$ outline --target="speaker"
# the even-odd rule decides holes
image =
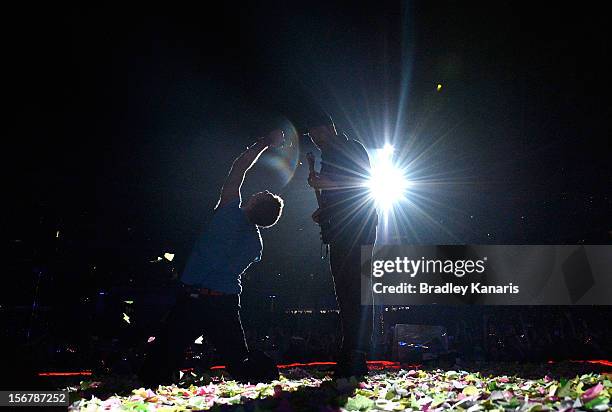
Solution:
[[[434,359],[444,353],[448,352],[448,342],[446,328],[442,326],[432,325],[404,324],[396,324],[394,330],[394,334],[392,355],[394,360],[400,362],[419,362]]]

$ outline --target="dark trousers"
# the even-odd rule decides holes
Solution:
[[[173,381],[173,375],[177,374],[184,358],[185,349],[203,334],[214,347],[227,366],[231,374],[232,367],[239,367],[240,363],[248,356],[248,348],[246,343],[239,313],[240,305],[239,295],[223,295],[219,296],[203,295],[194,297],[187,292],[179,294],[176,303],[156,335],[139,374],[144,383],[155,385],[169,383]]]
[[[353,351],[368,352],[371,347],[373,316],[373,306],[361,305],[361,279],[360,275],[361,269],[361,245],[351,246],[333,242],[330,246],[330,265],[334,283],[335,292],[340,314],[342,333],[342,352],[345,356]]]

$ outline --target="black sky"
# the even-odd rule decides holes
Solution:
[[[39,248],[60,229],[75,254],[99,261],[111,256],[129,260],[149,256],[162,250],[177,251],[179,264],[208,216],[227,169],[238,152],[281,116],[299,126],[305,111],[317,106],[333,112],[342,126],[372,149],[382,143],[385,123],[397,134],[396,147],[405,147],[405,162],[413,161],[413,176],[439,179],[422,203],[438,226],[413,213],[413,229],[401,233],[408,241],[442,243],[557,243],[577,241],[610,228],[612,178],[609,145],[610,102],[606,93],[610,39],[603,10],[579,5],[533,6],[511,2],[374,2],[359,4],[352,2],[254,3],[223,8],[128,14],[112,11],[80,13],[64,10],[19,10],[6,29],[7,100],[12,109],[4,163],[10,192],[9,212],[5,214],[6,241],[20,240]],[[262,164],[245,185],[247,191],[270,187],[286,195],[286,215],[277,229],[264,235],[269,260],[260,271],[270,276],[289,271],[277,257],[294,256],[310,272],[320,272],[317,229],[308,218],[316,203],[305,183],[305,166],[299,166],[288,185],[272,167]]]

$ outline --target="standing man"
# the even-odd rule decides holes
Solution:
[[[276,367],[262,355],[249,354],[240,319],[241,276],[253,262],[261,260],[262,244],[259,228],[268,228],[276,224],[282,212],[283,200],[278,196],[266,191],[254,194],[242,203],[241,188],[246,172],[255,164],[262,153],[269,147],[277,147],[283,144],[285,134],[280,130],[275,130],[251,146],[235,159],[224,184],[211,221],[197,241],[182,275],[182,290],[156,338],[139,374],[142,381],[149,386],[170,383],[178,372],[186,348],[203,332],[227,365],[227,369],[234,379],[245,381],[278,378]]]
[[[312,173],[308,180],[310,186],[321,191],[322,206],[313,213],[312,217],[315,222],[327,227],[330,251],[330,264],[340,315],[343,339],[341,353],[335,376],[360,376],[367,374],[366,355],[371,346],[373,311],[371,306],[361,305],[360,275],[361,271],[361,246],[374,244],[376,237],[377,216],[374,202],[369,193],[366,185],[370,172],[370,164],[368,155],[363,145],[357,141],[350,139],[343,133],[338,133],[332,119],[326,117],[310,122],[308,133],[312,141],[321,151],[321,173]]]

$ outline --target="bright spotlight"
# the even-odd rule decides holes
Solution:
[[[395,165],[393,161],[393,154],[394,150],[393,146],[386,144],[383,148],[376,151],[373,157],[371,167],[371,175],[368,181],[368,186],[370,194],[376,203],[378,208],[384,212],[389,210],[397,203],[405,198],[405,193],[409,185],[408,181],[403,170]]]

